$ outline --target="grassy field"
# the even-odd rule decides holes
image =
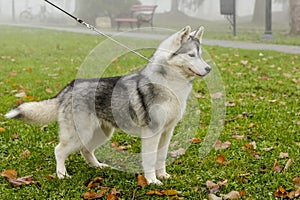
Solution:
[[[256,51],[204,46],[206,50],[211,56],[222,76],[226,92],[226,117],[223,131],[219,138],[223,145],[224,149],[213,148],[204,159],[199,159],[199,149],[209,127],[211,116],[211,98],[204,80],[195,80],[193,95],[198,98],[200,118],[194,140],[184,154],[166,168],[173,178],[165,181],[163,186],[138,186],[136,174],[110,169],[90,169],[78,152],[67,160],[67,168],[72,177],[71,179],[59,180],[55,177],[55,167],[54,148],[58,142],[56,123],[44,127],[29,125],[19,121],[5,119],[3,115],[13,107],[23,102],[44,99],[54,96],[63,86],[75,78],[79,67],[89,52],[103,39],[99,36],[21,28],[16,28],[1,26],[0,39],[0,145],[0,172],[10,169],[16,170],[18,177],[33,175],[34,183],[14,188],[5,177],[0,177],[0,199],[82,199],[83,195],[90,190],[99,191],[100,188],[89,188],[84,185],[96,176],[104,179],[102,186],[108,188],[103,200],[114,187],[118,191],[118,199],[169,199],[168,196],[148,195],[148,191],[163,190],[172,190],[181,191],[176,199],[207,199],[209,192],[215,191],[218,195],[236,191],[240,193],[242,199],[275,199],[274,192],[281,186],[289,191],[298,189],[293,180],[300,176],[300,62],[300,56],[268,51]],[[128,73],[145,62],[131,55],[125,55],[118,59],[112,58],[112,63],[105,73],[110,76]],[[138,139],[119,133],[113,137],[111,143],[116,142],[126,147],[123,151],[138,152]],[[220,182],[216,189],[207,187],[207,181]],[[154,53],[152,49],[143,52],[148,56]],[[291,158],[292,165],[285,167]]]

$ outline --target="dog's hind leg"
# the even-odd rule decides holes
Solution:
[[[101,128],[96,128],[90,141],[83,146],[81,150],[81,153],[84,158],[89,165],[89,166],[94,167],[102,168],[105,167],[109,167],[109,166],[103,163],[100,163],[97,159],[94,154],[95,149],[100,145],[101,145],[108,141],[111,137],[113,133],[114,129],[114,128],[107,126],[103,126],[102,124]]]
[[[59,135],[60,141],[58,145],[55,148],[56,168],[57,177],[60,179],[62,178],[69,177],[65,166],[65,162],[68,156],[76,151],[80,149],[81,144],[77,134],[75,130],[74,124],[70,121],[64,120],[60,120]]]

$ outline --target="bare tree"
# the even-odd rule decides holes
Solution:
[[[290,34],[296,35],[300,35],[300,1],[298,0],[289,0],[290,10]]]
[[[256,0],[255,3],[254,14],[253,12],[252,22],[256,24],[263,24],[264,22],[265,17],[264,13],[265,15],[265,11],[266,5],[265,0]]]
[[[177,13],[182,12],[179,10],[184,10],[179,8],[188,8],[189,10],[196,11],[203,2],[205,0],[171,0],[171,11],[169,12],[173,13]]]

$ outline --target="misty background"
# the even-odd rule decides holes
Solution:
[[[231,33],[231,29],[230,24],[224,15],[220,14],[220,0],[126,0],[53,0],[51,1],[80,18],[100,28],[115,29],[116,25],[114,21],[115,17],[124,17],[130,15],[130,7],[135,4],[150,5],[157,5],[154,16],[154,26],[177,29],[189,24],[193,26],[205,25],[209,28],[208,31],[222,32]],[[47,4],[41,0],[0,0],[0,22],[5,23],[54,25],[61,26],[77,24],[66,15]],[[278,32],[286,34],[293,34],[300,35],[300,1],[296,0],[272,0],[272,28],[274,32]],[[236,8],[237,28],[247,32],[263,32],[265,23],[266,0],[236,0]]]

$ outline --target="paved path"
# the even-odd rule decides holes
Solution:
[[[253,50],[272,50],[280,52],[295,54],[300,54],[300,46],[284,45],[271,44],[257,43],[244,42],[236,41],[222,40],[218,40],[204,39],[203,41],[205,45],[216,46],[228,47],[233,48],[237,48]],[[12,27],[13,26],[27,27],[47,29],[53,30],[73,32],[79,33],[92,34],[98,34],[88,29],[84,27],[80,27],[80,26],[74,28],[64,27],[43,26],[31,25],[12,24]],[[167,35],[155,34],[150,33],[134,32],[125,32],[127,33],[122,32],[122,36],[141,38],[150,39],[155,39],[162,40],[162,39],[167,37]],[[111,31],[102,31],[106,34],[112,35],[121,34],[121,32]],[[11,24],[4,24],[5,25],[11,25]]]

